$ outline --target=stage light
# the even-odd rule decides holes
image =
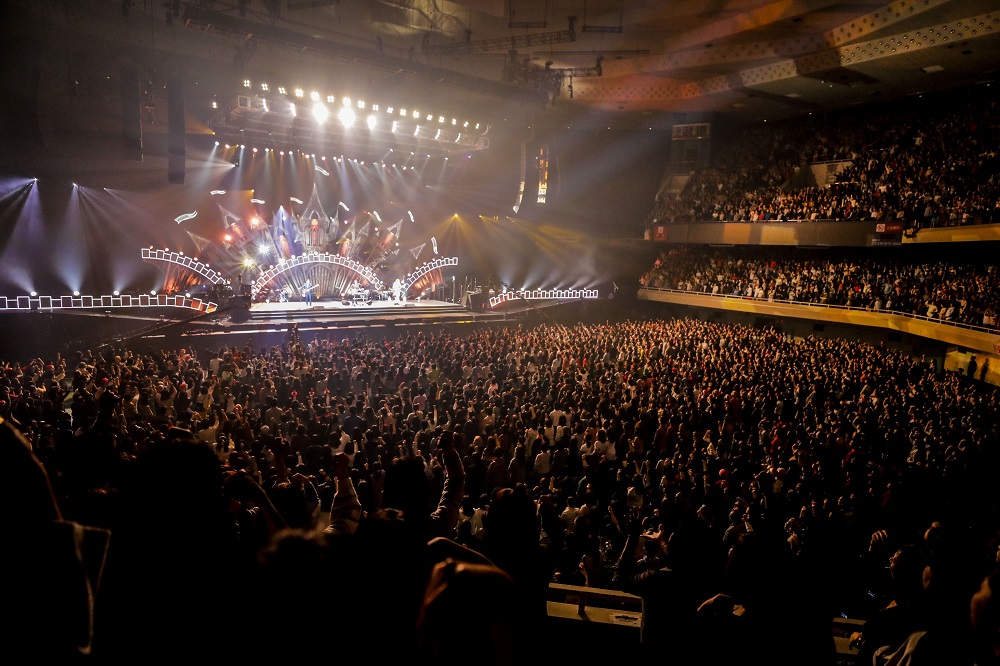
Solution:
[[[232,236],[228,234],[224,235],[224,240],[227,242],[231,242],[232,240]]]
[[[287,90],[283,87],[279,87],[278,92],[282,95],[287,95]]]
[[[80,296],[80,292],[76,290],[73,291],[73,296]]]
[[[114,290],[116,291],[113,291],[113,295],[116,296],[120,296],[120,292],[118,290]]]
[[[300,88],[296,88],[294,92],[295,96],[301,98],[304,96],[304,90]]]
[[[245,79],[243,84],[245,88],[250,88],[251,86],[251,82],[249,79]]]
[[[326,161],[327,157],[325,156],[323,156],[322,159],[322,161]]]
[[[357,103],[357,108],[362,110],[365,109],[365,103],[363,100],[359,100]]]
[[[433,115],[431,114],[427,114],[426,119],[428,122],[432,122],[433,120]]]
[[[369,130],[374,130],[377,124],[377,119],[375,115],[369,115],[366,120],[367,124]]]
[[[258,151],[258,150],[255,146],[252,150],[253,153],[257,153]]]
[[[400,110],[400,116],[404,116],[404,118],[407,114],[407,112],[405,108],[401,109]]]
[[[230,149],[230,144],[225,144],[225,149]]]
[[[457,119],[453,118],[452,118],[451,122],[452,126],[458,125],[457,124]]]
[[[213,109],[217,109],[218,107],[218,105],[216,101],[213,101],[211,104],[211,108]]]
[[[243,264],[244,267],[249,268],[253,266],[254,264],[253,260],[248,257],[244,259]]]
[[[75,188],[79,187],[78,186],[75,182],[71,185]]]
[[[320,100],[320,96],[318,92],[314,91],[312,91],[310,95],[310,99],[315,102],[319,102]]]
[[[463,125],[463,128],[468,128],[469,124],[468,120],[467,122],[466,120]]]
[[[151,290],[150,293],[150,295],[155,296],[156,294],[156,290]]]
[[[348,107],[350,106],[352,101],[350,97],[344,97],[342,101],[343,106]]]
[[[332,95],[328,95],[326,99],[327,103],[332,104],[335,102],[335,97]]]
[[[329,116],[329,110],[323,103],[318,102],[313,105],[312,114],[316,121],[321,124],[325,123]]]
[[[372,110],[376,112],[379,111],[379,105],[377,104],[373,104],[371,108]]]
[[[480,127],[480,124],[478,123],[476,123],[475,128],[477,131]]]
[[[215,141],[214,144],[215,146],[219,146],[220,145],[218,141]]]
[[[420,112],[418,111],[413,111],[412,116],[415,119],[419,119],[420,115]]]
[[[393,133],[395,133],[397,131],[398,121],[396,121],[394,120],[392,124],[391,131]]]
[[[269,91],[269,87],[267,83],[262,83],[261,86],[262,91],[267,92]]]
[[[387,111],[386,109],[387,114],[391,114],[394,112],[394,108],[390,106],[391,107],[387,107]]]
[[[35,291],[31,291],[30,294],[31,297],[35,297],[37,296],[37,292]]]
[[[260,223],[260,218],[256,217],[251,218],[251,226],[255,227],[259,225]]]
[[[411,222],[415,222],[414,217],[411,211],[407,211],[407,213]]]
[[[353,124],[355,120],[355,113],[351,108],[344,106],[337,115],[344,128],[350,128]]]
[[[258,254],[266,256],[270,253],[270,247],[265,243],[261,243],[257,248]]]
[[[190,298],[191,296],[190,292],[185,292],[185,298]]]
[[[439,124],[443,124],[445,122],[445,118],[443,116],[439,116],[438,120]]]
[[[292,117],[296,117],[297,116],[297,112],[296,105],[293,103],[294,104],[290,104],[290,113]]]

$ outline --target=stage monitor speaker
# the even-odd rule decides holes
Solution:
[[[185,184],[186,137],[186,133],[183,88],[183,80],[178,76],[170,78],[167,83],[169,126],[168,153],[168,182],[172,184]]]
[[[138,73],[135,69],[124,68],[121,70],[120,83],[121,111],[123,150],[123,156],[125,160],[143,161],[140,96]]]

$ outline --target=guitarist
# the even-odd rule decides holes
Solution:
[[[307,277],[303,286],[303,290],[307,307],[312,307],[313,291],[315,287],[311,282],[309,278]]]

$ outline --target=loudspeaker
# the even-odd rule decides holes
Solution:
[[[167,85],[169,125],[168,152],[168,182],[172,184],[184,184],[185,178],[186,143],[186,134],[183,89],[183,82],[179,76],[169,78]]]
[[[129,68],[121,69],[120,84],[121,110],[123,150],[123,156],[125,160],[142,161],[143,157],[139,80],[136,70]]]

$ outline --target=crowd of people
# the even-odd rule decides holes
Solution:
[[[661,252],[654,265],[640,280],[640,286],[764,300],[837,305],[874,311],[923,316],[945,323],[965,324],[989,328],[997,328],[997,313],[1000,308],[1000,276],[995,265],[964,265],[946,261],[930,263],[886,259],[840,260],[781,256],[773,250],[763,250],[757,247],[721,248],[680,246]]]
[[[956,102],[953,95],[946,100],[928,99],[903,108],[881,109],[753,127],[723,145],[710,166],[695,172],[679,194],[660,197],[650,215],[650,222],[756,222],[836,220],[867,220],[899,223],[906,229],[992,223],[1000,222],[1000,168],[996,147],[1000,141],[1000,118],[995,100],[972,97]],[[797,169],[808,169],[811,162],[850,162],[831,184],[795,185],[792,178]]]
[[[723,664],[763,649],[772,663],[834,664],[833,616],[871,618],[855,639],[864,653],[982,666],[998,663],[996,604],[992,599],[1000,531],[993,483],[1000,439],[1000,393],[885,347],[831,339],[794,339],[773,329],[672,319],[410,331],[382,337],[361,331],[339,340],[303,332],[294,339],[257,349],[252,342],[212,351],[111,348],[2,365],[0,450],[7,470],[3,502],[18,563],[5,574],[5,651],[80,660],[207,658],[431,658],[444,663],[543,663],[559,653],[545,632],[547,588],[553,581],[618,589],[639,595],[643,601],[642,651],[680,663]]]

